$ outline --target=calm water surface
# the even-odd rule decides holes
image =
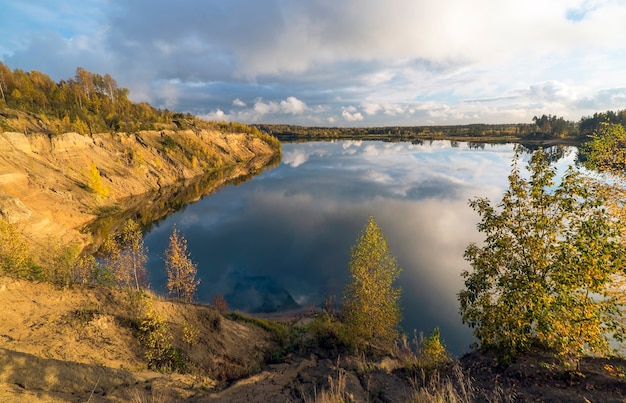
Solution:
[[[288,309],[300,306],[318,306],[328,297],[335,296],[339,302],[348,277],[347,269],[351,248],[370,215],[374,216],[386,235],[391,250],[404,270],[398,283],[402,287],[403,327],[410,335],[414,330],[428,332],[438,325],[446,344],[456,355],[467,351],[472,340],[471,330],[461,323],[456,295],[463,285],[460,273],[469,266],[462,258],[466,245],[482,240],[475,228],[479,218],[468,206],[468,199],[478,196],[499,200],[506,186],[515,148],[513,144],[472,147],[465,143],[452,144],[447,141],[426,142],[422,144],[349,141],[283,144],[283,160],[279,166],[239,186],[229,186],[174,214],[153,228],[144,238],[149,250],[149,269],[153,288],[164,294],[166,277],[162,258],[174,224],[185,237],[193,259],[198,265],[199,288],[198,300],[210,303],[215,295],[223,293],[232,309],[254,312]],[[561,171],[575,160],[575,152],[570,148],[558,162]]]

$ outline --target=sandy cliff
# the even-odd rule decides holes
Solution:
[[[146,131],[135,134],[97,134],[89,137],[71,133],[51,137],[43,134],[0,133],[0,214],[13,223],[35,243],[44,244],[52,238],[64,242],[77,241],[89,243],[89,236],[80,232],[81,228],[106,212],[125,210],[128,206],[125,199],[146,193],[158,198],[160,191],[186,180],[220,172],[206,191],[224,181],[256,172],[276,156],[276,151],[257,137],[247,134],[203,130],[194,132],[190,131]],[[94,191],[94,166],[98,170],[103,192]]]

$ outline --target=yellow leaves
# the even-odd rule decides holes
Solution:
[[[401,317],[399,303],[400,290],[393,287],[393,282],[398,278],[400,271],[394,257],[390,254],[385,237],[372,216],[359,236],[356,244],[352,249],[352,259],[349,265],[349,270],[352,277],[352,283],[347,286],[344,297],[344,313],[347,320],[347,326],[352,337],[362,343],[374,343],[382,346],[389,347],[397,335],[397,327]]]
[[[545,154],[540,150],[534,154],[529,164],[530,180],[522,179],[515,165],[510,178],[510,186],[496,211],[486,199],[477,199],[469,204],[483,217],[477,229],[487,235],[483,247],[469,244],[464,256],[474,269],[463,273],[466,289],[459,293],[460,309],[463,321],[476,329],[474,333],[484,347],[494,347],[506,356],[514,355],[535,341],[558,350],[578,354],[586,350],[601,354],[609,349],[606,328],[614,329],[620,326],[612,314],[616,309],[616,299],[602,297],[613,275],[622,269],[624,260],[619,241],[621,228],[603,206],[603,195],[594,193],[596,186],[590,186],[581,175],[570,169],[556,189],[552,190],[555,171],[547,162]]]
[[[581,151],[585,165],[589,168],[614,175],[624,177],[626,165],[626,147],[624,147],[626,140],[626,129],[620,124],[605,124],[592,134],[593,140],[585,144]]]
[[[21,278],[29,276],[29,246],[25,238],[22,236],[14,225],[0,215],[0,249],[0,274]]]
[[[106,239],[101,250],[103,257],[103,262],[114,277],[115,283],[122,287],[130,288],[134,287],[138,290],[142,287],[147,286],[147,275],[145,265],[147,260],[146,251],[143,243],[142,234],[139,225],[134,221],[129,219],[125,223],[122,232],[118,237],[114,238],[110,236]]]
[[[168,278],[167,283],[168,292],[170,295],[188,302],[193,300],[199,280],[196,281],[197,267],[188,256],[186,239],[174,228],[170,238],[169,246],[165,253],[165,265]]]
[[[616,367],[610,364],[605,364],[604,366],[604,370],[608,372],[610,376],[617,378],[621,378],[622,379],[626,377],[624,373],[624,368],[620,367],[621,368],[616,368]]]
[[[102,183],[101,175],[99,170],[96,166],[95,163],[91,162],[89,170],[87,174],[88,181],[88,185],[91,191],[99,197],[103,198],[107,198],[109,195],[109,188]]]

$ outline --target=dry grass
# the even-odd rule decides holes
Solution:
[[[303,400],[308,403],[333,403],[354,402],[355,400],[354,396],[346,391],[346,379],[347,371],[340,367],[340,359],[337,359],[336,372],[335,376],[328,375],[328,387],[321,390],[319,395],[315,389],[313,398],[305,395]]]
[[[130,396],[129,403],[167,403],[171,401],[171,395],[169,398],[164,392],[149,392],[144,390],[138,389],[134,389],[130,392]]]
[[[452,366],[449,375],[443,375],[440,371],[436,369],[428,375],[425,370],[421,370],[420,376],[415,376],[411,381],[412,387],[414,392],[411,401],[416,403],[437,402],[462,403],[469,403],[474,401],[474,396],[475,390],[472,384],[472,378],[464,373],[457,360]]]

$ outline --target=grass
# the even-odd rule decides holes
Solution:
[[[337,359],[336,370],[335,375],[328,375],[327,379],[328,383],[328,387],[321,390],[319,394],[317,392],[317,388],[314,389],[314,396],[312,397],[306,395],[302,396],[305,403],[335,403],[352,402],[356,401],[353,394],[349,393],[346,389],[347,382],[347,371],[340,367],[340,359]]]
[[[458,361],[453,364],[449,375],[444,375],[438,370],[434,370],[428,376],[426,371],[421,370],[420,376],[415,376],[411,381],[413,392],[410,401],[416,403],[431,403],[435,402],[464,403],[469,403],[474,401],[475,389],[472,384],[471,378],[464,373]]]
[[[273,338],[281,347],[285,347],[288,345],[290,337],[289,338],[290,328],[283,324],[264,319],[254,317],[238,312],[233,312],[224,316],[231,320],[251,324],[264,330],[271,334]]]
[[[410,373],[414,374],[423,371],[431,371],[444,369],[452,363],[452,358],[442,342],[439,329],[435,328],[426,338],[423,333],[417,334],[415,331],[412,341],[409,341],[405,334],[400,342],[397,354],[398,358],[403,362],[406,370]]]

